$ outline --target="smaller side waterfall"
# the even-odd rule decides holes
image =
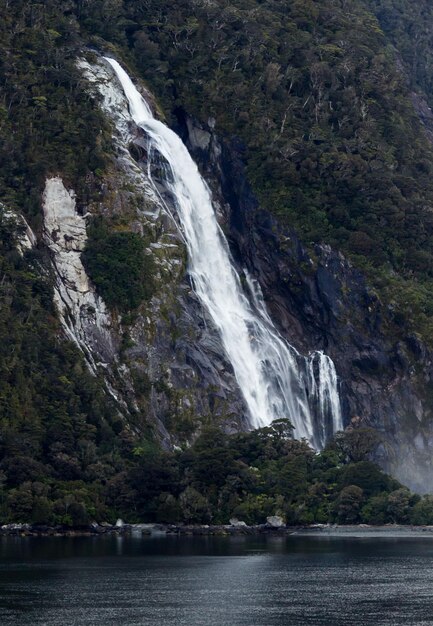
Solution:
[[[340,401],[338,391],[338,383],[336,371],[332,359],[320,351],[315,351],[305,358],[306,386],[310,393],[309,404],[313,407],[314,417],[314,447],[317,449],[322,449],[330,438],[337,432],[343,430],[343,425]]]
[[[280,336],[267,312],[259,285],[247,276],[248,289],[244,290],[239,276],[232,261],[227,241],[217,221],[212,203],[211,192],[182,141],[172,130],[154,118],[151,110],[127,74],[116,60],[106,58],[118,77],[128,101],[131,118],[144,132],[148,141],[148,175],[158,191],[158,184],[153,178],[151,163],[154,156],[158,159],[158,167],[164,187],[171,195],[188,253],[190,277],[196,294],[215,326],[248,408],[251,427],[255,428],[267,425],[277,418],[289,418],[295,428],[295,437],[307,439],[314,448],[320,449],[334,432],[341,428],[341,415],[334,364],[330,358],[318,351],[307,357],[302,356]]]

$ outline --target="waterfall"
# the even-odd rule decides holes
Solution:
[[[313,425],[314,438],[311,442],[316,449],[322,449],[333,434],[343,429],[343,425],[341,411],[338,389],[336,370],[332,359],[321,351],[315,351],[307,357],[303,357],[305,360],[306,386],[309,391],[310,397],[310,406],[312,406],[314,426]]]
[[[295,437],[307,439],[314,448],[320,449],[331,435],[342,427],[340,405],[337,387],[337,378],[332,360],[321,352],[315,352],[307,357],[302,356],[279,335],[266,310],[259,286],[247,275],[247,290],[243,290],[240,278],[232,262],[227,242],[216,218],[212,203],[211,192],[181,139],[163,123],[155,119],[150,108],[119,63],[112,59],[105,58],[115,71],[127,98],[132,119],[146,134],[149,144],[149,177],[153,181],[150,165],[153,153],[162,158],[164,186],[172,196],[188,252],[190,277],[196,294],[218,330],[224,348],[232,367],[249,412],[250,423],[253,428],[264,426],[279,418],[289,418],[295,428]]]

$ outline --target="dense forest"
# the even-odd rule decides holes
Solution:
[[[177,0],[46,0],[0,0],[0,520],[77,525],[121,515],[130,520],[145,520],[225,523],[232,515],[256,524],[278,511],[292,524],[327,521],[433,523],[433,501],[410,493],[371,462],[372,434],[362,430],[358,444],[356,428],[341,436],[317,456],[304,442],[293,441],[290,426],[285,422],[251,433],[228,435],[217,429],[205,429],[191,446],[175,452],[162,451],[151,430],[138,434],[120,417],[117,407],[105,394],[102,381],[90,374],[78,349],[63,338],[52,299],[52,278],[46,249],[41,245],[23,255],[17,247],[20,226],[13,213],[23,214],[37,234],[42,228],[41,197],[46,176],[60,174],[76,191],[81,206],[98,196],[111,156],[110,126],[87,91],[76,61],[84,48],[115,54],[145,80],[161,104],[172,126],[183,109],[205,125],[211,121],[222,140],[236,135],[243,147],[247,176],[261,205],[298,232],[307,245],[323,241],[344,252],[368,277],[383,303],[399,310],[399,324],[417,333],[428,344],[433,344],[433,155],[428,104],[433,105],[433,8],[427,0],[411,3],[407,0]],[[98,289],[113,310],[130,311],[148,300],[153,292],[152,267],[135,232],[117,232],[112,223],[93,222],[84,262]],[[126,266],[130,282],[109,282],[107,276],[119,277]]]
[[[164,452],[157,446],[143,442],[138,446],[124,430],[118,433],[117,452],[108,433],[89,432],[79,440],[75,453],[71,444],[68,455],[64,452],[53,455],[49,471],[40,463],[19,457],[3,464],[0,515],[4,522],[30,522],[37,525],[86,526],[95,521],[113,523],[119,515],[131,522],[206,524],[227,524],[233,516],[251,525],[265,523],[267,516],[278,515],[289,525],[304,525],[314,523],[433,524],[433,497],[413,494],[368,459],[369,453],[380,443],[374,431],[361,427],[342,433],[320,454],[315,453],[306,443],[292,439],[292,428],[288,420],[277,420],[271,426],[248,433],[229,435],[214,427],[206,427],[191,447],[174,453]],[[74,432],[68,435],[73,445]]]

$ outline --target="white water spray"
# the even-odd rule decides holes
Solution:
[[[118,77],[128,101],[131,118],[145,132],[149,142],[149,176],[153,181],[150,167],[152,152],[160,155],[164,161],[164,186],[172,195],[177,211],[189,257],[189,272],[196,294],[216,326],[248,408],[251,426],[255,428],[264,426],[279,418],[289,418],[295,428],[295,437],[305,437],[316,449],[320,449],[334,432],[343,429],[335,368],[332,360],[320,351],[304,358],[278,334],[266,310],[259,286],[247,276],[249,295],[244,292],[240,279],[231,261],[227,242],[218,224],[212,204],[211,192],[181,139],[163,123],[155,119],[149,107],[119,63],[112,59],[106,58]]]

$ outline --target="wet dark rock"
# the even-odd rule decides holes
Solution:
[[[383,305],[362,274],[340,253],[325,245],[316,245],[311,255],[294,232],[284,227],[272,216],[261,209],[247,181],[243,161],[244,147],[236,138],[215,147],[219,139],[212,135],[207,151],[194,149],[194,142],[188,143],[208,179],[215,182],[214,191],[225,206],[226,219],[223,225],[229,240],[232,252],[240,270],[245,268],[261,285],[267,307],[274,321],[288,341],[304,354],[321,349],[333,359],[339,377],[343,414],[346,426],[355,414],[380,432],[384,442],[377,452],[377,459],[383,467],[409,486],[421,492],[431,491],[433,472],[431,449],[433,438],[433,355],[413,332],[404,337],[405,321],[398,311]],[[433,117],[424,107],[426,125]],[[389,332],[390,325],[398,329],[398,333]],[[184,127],[187,140],[190,122]]]

